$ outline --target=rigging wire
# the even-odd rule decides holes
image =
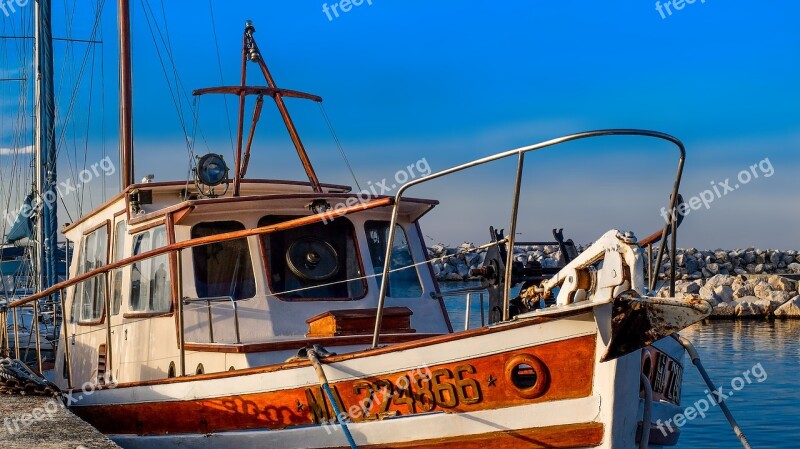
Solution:
[[[84,75],[90,52],[89,47],[87,50],[82,61],[77,82],[73,91],[64,119],[65,124],[71,119],[77,101],[78,91],[78,87],[82,81]],[[105,0],[100,0],[91,34],[91,40],[95,40],[97,35],[103,8],[104,8]],[[63,128],[56,142],[56,158],[58,158],[66,132],[66,127]]]
[[[162,32],[149,0],[140,0],[152,39],[156,50],[163,74],[167,83],[174,106],[178,115],[179,120],[184,136],[187,152],[191,159],[193,144],[192,139],[190,139],[185,117],[183,111],[183,103],[184,98],[188,104],[192,103],[178,72],[171,46]],[[162,54],[161,47],[162,45],[171,67],[173,76],[175,80],[175,86],[172,85],[167,67]],[[200,135],[206,142],[206,138],[201,128],[199,128]],[[192,118],[197,123],[198,117],[194,114]],[[164,16],[165,28],[168,28],[166,18]],[[161,46],[157,44],[160,38]],[[158,33],[158,39],[155,37]]]
[[[208,0],[209,5],[210,15],[215,46],[217,59],[221,85],[225,85],[219,43],[213,9],[212,0]],[[227,94],[223,98],[225,107],[227,123],[232,155],[235,154],[235,148],[231,122],[230,118],[231,116],[229,108]]]
[[[103,44],[104,40],[103,27],[99,28],[100,45],[100,82],[101,86],[100,93],[101,98],[100,99],[101,135],[101,150],[102,160],[105,160],[107,156],[106,143],[106,133],[105,88],[105,48]],[[102,176],[102,202],[105,203],[107,199],[107,189],[106,180],[107,176]]]
[[[359,191],[362,191],[358,181],[351,164],[336,133],[322,103],[318,103],[320,109],[326,123],[331,133],[341,155]]]

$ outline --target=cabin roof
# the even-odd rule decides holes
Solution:
[[[216,212],[239,211],[244,203],[267,202],[275,202],[277,207],[284,208],[303,209],[314,200],[326,200],[334,209],[339,205],[347,205],[355,199],[357,204],[364,201],[347,186],[328,184],[322,184],[323,192],[319,193],[313,191],[310,183],[296,181],[248,180],[242,183],[242,196],[234,197],[229,192],[224,196],[213,198],[201,198],[181,200],[179,193],[187,188],[187,181],[133,184],[123,192],[103,205],[64,228],[63,232],[67,233],[102,213],[109,213],[108,209],[131,193],[137,190],[149,190],[157,195],[175,197],[175,203],[156,207],[143,214],[130,217],[130,208],[126,198],[126,207],[129,225],[136,225],[160,218],[169,213],[182,212],[175,221],[179,221],[193,214],[212,211]],[[404,198],[400,208],[400,215],[406,217],[413,223],[440,203],[436,200]],[[366,200],[374,200],[390,197],[370,195]],[[188,183],[189,189],[194,188],[193,183]]]
[[[142,189],[153,190],[157,192],[167,192],[173,190],[181,190],[187,187],[191,189],[195,186],[192,181],[177,181],[142,183],[129,185],[126,189],[96,208],[91,212],[84,215],[74,222],[66,225],[61,232],[65,234],[98,214],[103,212],[135,190]],[[242,187],[245,194],[290,193],[301,193],[314,192],[310,182],[287,180],[251,179],[242,181]],[[346,193],[352,190],[350,186],[331,184],[321,184],[323,192],[340,193]]]

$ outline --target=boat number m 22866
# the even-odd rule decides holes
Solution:
[[[334,388],[334,394],[341,410],[345,411],[353,422],[379,419],[400,414],[411,414],[431,411],[437,407],[448,409],[464,405],[471,405],[480,402],[482,398],[479,382],[471,376],[476,374],[475,366],[464,364],[451,368],[440,368],[433,370],[419,370],[401,375],[395,379],[377,379],[359,380],[347,386]],[[314,421],[318,423],[328,421],[332,418],[322,394],[306,388],[306,398]],[[353,399],[354,404],[344,404],[341,395]],[[343,390],[352,388],[351,392]]]

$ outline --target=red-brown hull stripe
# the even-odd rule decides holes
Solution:
[[[350,417],[356,422],[431,411],[468,412],[509,407],[542,402],[588,397],[592,392],[596,338],[592,335],[457,362],[429,367],[429,371],[400,372],[352,381],[337,382],[332,385],[343,410],[351,410]],[[309,387],[200,400],[75,407],[75,413],[106,434],[159,435],[189,433],[193,434],[252,429],[278,429],[324,422],[333,418],[332,408],[318,387]],[[531,388],[517,388],[511,379],[513,368],[522,362],[537,367],[537,384]],[[531,381],[530,370],[517,370],[517,381]],[[364,406],[366,413],[361,413],[358,403]],[[426,373],[432,377],[428,379],[419,373]]]
[[[600,423],[581,423],[583,424],[566,425],[508,431],[501,431],[482,434],[430,440],[420,440],[400,443],[358,446],[362,449],[404,449],[415,448],[438,449],[518,449],[557,448],[563,449],[599,446],[602,442],[605,427]],[[348,449],[348,447],[340,446],[332,449]]]

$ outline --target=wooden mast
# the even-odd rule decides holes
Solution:
[[[300,159],[314,192],[323,192],[320,183],[296,128],[290,116],[284,101],[282,93],[278,90],[275,82],[265,62],[256,42],[254,37],[255,29],[252,22],[248,21],[245,32],[246,49],[248,53],[250,60],[258,64],[267,83],[268,87],[276,90],[273,98],[275,102]],[[243,122],[240,122],[240,128],[243,128]],[[237,171],[241,169],[237,164]]]
[[[119,104],[120,134],[119,138],[121,171],[120,175],[121,189],[123,191],[134,182],[133,117],[132,92],[132,72],[131,49],[130,16],[130,7],[129,0],[118,0],[119,63],[120,95]]]

